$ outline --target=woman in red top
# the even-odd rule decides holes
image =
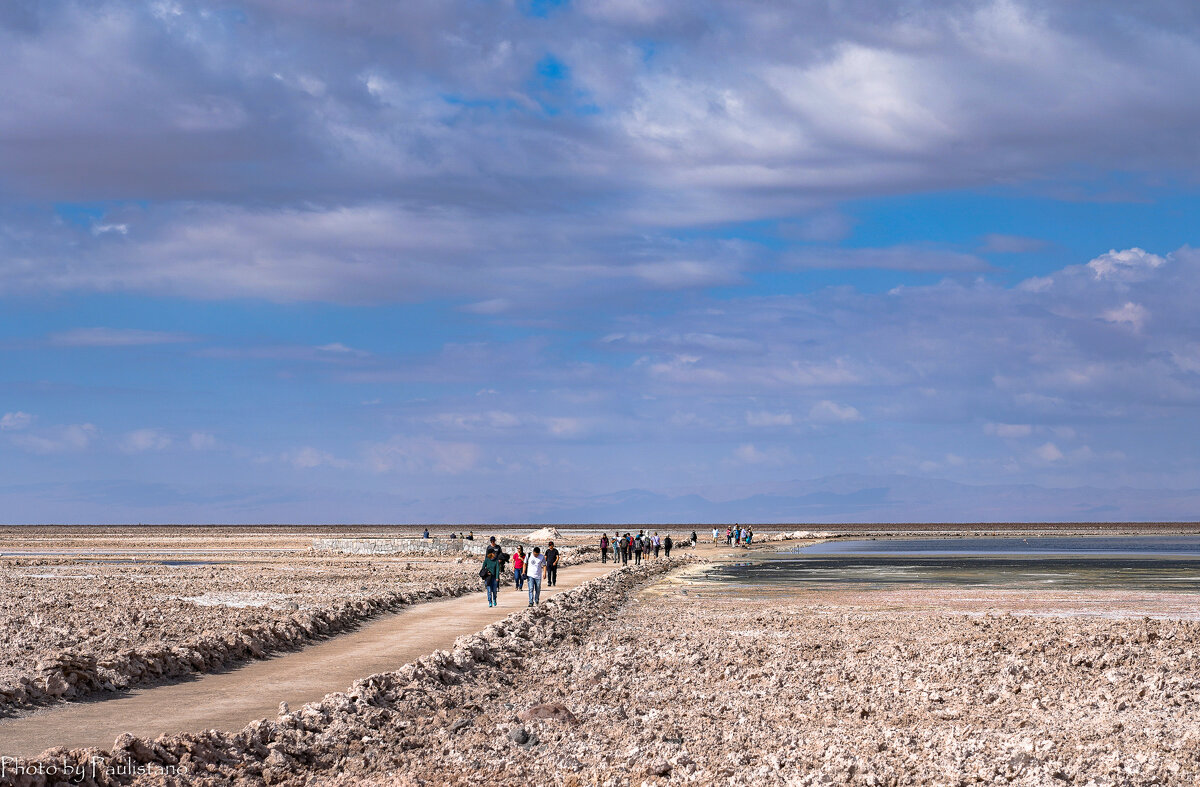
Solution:
[[[523,570],[526,562],[526,555],[522,546],[518,546],[517,551],[513,558],[515,585],[518,590],[522,589],[525,579]]]

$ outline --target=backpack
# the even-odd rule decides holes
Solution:
[[[491,572],[486,566],[482,566],[479,574],[480,578],[486,581],[491,579]]]

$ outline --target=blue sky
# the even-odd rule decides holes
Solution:
[[[1200,365],[1199,136],[1200,13],[1191,2],[844,1],[823,3],[608,0],[556,2],[77,2],[8,2],[0,12],[0,520],[10,522],[413,522],[736,518],[741,504],[758,519],[1195,518],[1200,486]],[[858,505],[887,487],[887,510]]]

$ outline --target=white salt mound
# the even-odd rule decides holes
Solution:
[[[533,531],[526,535],[526,539],[532,541],[546,541],[561,538],[561,534],[556,528],[550,527],[546,527]]]

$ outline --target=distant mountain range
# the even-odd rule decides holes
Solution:
[[[695,523],[740,521],[765,523],[908,522],[1120,521],[1200,521],[1200,490],[1148,490],[1125,487],[1106,489],[1091,487],[1055,489],[1031,485],[971,485],[899,475],[872,476],[847,474],[792,483],[786,492],[719,501],[693,494],[675,497],[638,489],[590,497],[554,505],[530,517],[530,522]]]
[[[639,489],[589,496],[540,496],[523,500],[487,495],[440,498],[324,487],[303,489],[252,485],[214,489],[200,485],[186,486],[134,481],[54,482],[0,487],[0,520],[12,523],[198,522],[235,523],[525,523],[536,524],[581,523],[713,523],[736,522],[819,524],[877,522],[1013,522],[1200,521],[1200,490],[1159,490],[1083,487],[1058,490],[1030,484],[972,485],[900,475],[847,475],[781,483],[768,492],[732,499],[712,499],[696,494],[675,496]]]

